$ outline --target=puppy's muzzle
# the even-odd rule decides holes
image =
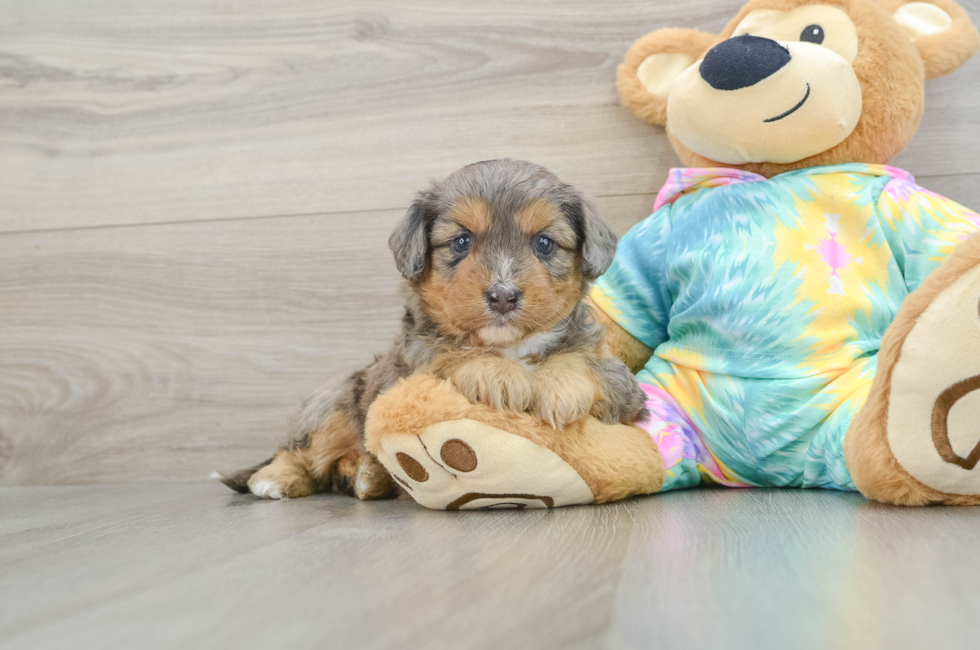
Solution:
[[[495,312],[502,315],[506,314],[514,310],[518,307],[520,296],[520,292],[514,285],[499,283],[494,283],[487,291],[485,295],[488,306]]]

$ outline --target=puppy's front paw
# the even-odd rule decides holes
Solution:
[[[534,414],[558,430],[580,419],[589,413],[597,397],[597,388],[588,376],[578,373],[541,370],[535,378]]]
[[[528,374],[518,363],[507,359],[479,358],[465,363],[456,368],[448,378],[457,389],[473,403],[483,403],[497,409],[504,409],[516,411],[528,411],[532,405],[534,392],[532,383]]]

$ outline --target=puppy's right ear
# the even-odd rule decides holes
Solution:
[[[641,38],[632,45],[618,69],[617,85],[623,104],[642,120],[665,127],[667,119],[667,99],[671,88],[677,76],[705,54],[718,37],[694,30],[677,28],[666,28],[652,32]]]
[[[419,192],[405,215],[389,237],[388,244],[399,272],[409,281],[415,281],[421,279],[424,273],[429,243],[429,225],[431,221],[432,206],[430,198],[426,192]]]

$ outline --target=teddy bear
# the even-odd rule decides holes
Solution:
[[[445,381],[423,373],[404,380],[375,401],[367,416],[366,446],[418,504],[437,509],[552,507],[596,503],[712,483],[736,487],[799,487],[858,491],[871,500],[900,505],[980,503],[980,272],[980,215],[917,185],[909,173],[886,164],[910,142],[924,111],[924,81],[955,71],[980,49],[980,37],[966,12],[951,0],[749,0],[718,36],[688,29],[659,29],[636,41],[619,67],[617,85],[624,105],[642,120],[664,128],[684,167],[671,170],[650,215],[622,237],[612,266],[597,280],[589,298],[612,351],[631,368],[647,397],[647,414],[635,424],[604,424],[589,416],[559,431],[529,415],[471,403]]]

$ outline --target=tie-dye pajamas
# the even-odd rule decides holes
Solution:
[[[907,295],[967,236],[980,228],[980,216],[916,185],[908,172],[885,166],[853,164],[790,171],[769,179],[732,169],[675,169],[657,198],[653,214],[622,237],[614,264],[595,285],[592,298],[616,323],[656,352],[637,377],[648,396],[649,419],[644,424],[659,444],[668,472],[664,490],[693,486],[704,480],[729,485],[818,487],[855,490],[843,457],[843,435],[867,396],[874,376],[880,340]]]

